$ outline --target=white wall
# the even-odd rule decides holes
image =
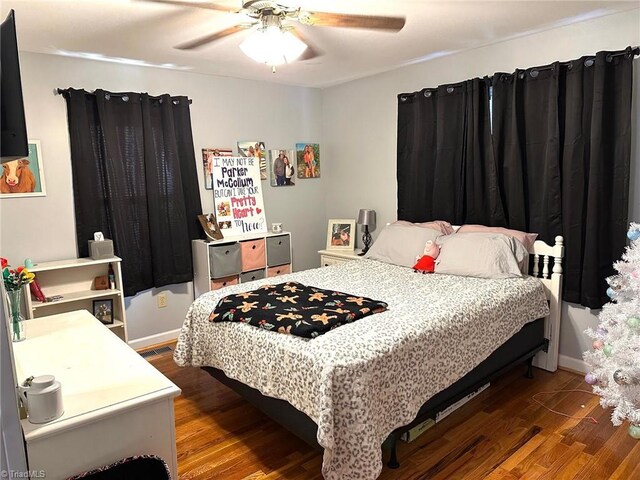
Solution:
[[[268,148],[294,148],[295,142],[316,142],[321,144],[321,90],[160,69],[131,66],[24,52],[20,57],[24,98],[29,138],[41,140],[47,191],[47,197],[0,200],[0,253],[17,265],[27,256],[37,262],[77,257],[69,144],[65,100],[53,94],[55,88],[62,87],[147,92],[154,95],[165,93],[187,96],[192,99],[191,113],[196,160],[200,163],[202,147],[235,147],[238,140],[262,140]],[[326,234],[326,219],[324,197],[326,178],[325,174],[321,179],[297,180],[295,187],[275,188],[262,181],[267,222],[283,222],[285,228],[293,233],[293,260],[296,271],[320,265],[317,250],[323,248]],[[168,292],[168,308],[156,309],[155,289],[126,300],[130,339],[139,339],[180,328],[193,297],[192,283],[162,288]],[[213,210],[213,194],[203,188],[202,168],[198,162],[198,170],[204,212]],[[148,341],[161,341],[163,337],[155,337]],[[19,232],[13,227],[23,227]]]
[[[396,158],[397,94],[460,81],[477,76],[489,75],[499,71],[511,72],[518,67],[528,67],[547,64],[557,60],[568,60],[603,50],[613,50],[640,44],[640,9],[627,12],[519,38],[405,67],[389,72],[323,90],[323,121],[324,155],[333,161],[325,163],[323,172],[328,182],[326,209],[328,217],[341,218],[353,218],[359,208],[374,208],[378,215],[378,225],[395,220],[397,207]],[[588,345],[583,329],[597,324],[597,318],[587,309],[573,305],[565,305],[563,312],[560,353],[570,359],[581,359],[581,353]],[[640,154],[637,136],[633,139],[632,161],[635,165],[632,173],[630,218],[640,219],[640,170],[637,165]],[[640,81],[636,59],[634,97],[634,132],[637,132],[640,90]],[[581,368],[581,363],[569,361],[571,368]]]

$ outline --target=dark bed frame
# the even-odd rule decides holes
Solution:
[[[388,467],[394,469],[400,466],[397,457],[397,441],[403,433],[431,418],[435,418],[436,414],[516,366],[526,362],[527,366],[526,374],[527,378],[533,378],[533,357],[540,351],[547,351],[549,342],[544,335],[545,328],[544,319],[539,319],[525,325],[522,329],[503,344],[486,359],[458,381],[429,399],[423,404],[414,420],[409,424],[396,428],[383,443],[382,447],[387,447],[390,451]],[[233,390],[259,410],[313,447],[322,450],[317,441],[317,424],[309,417],[286,401],[263,395],[257,390],[229,377],[221,370],[211,367],[202,368],[219,381]]]

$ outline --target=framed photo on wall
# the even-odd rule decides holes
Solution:
[[[45,181],[40,141],[38,140],[28,140],[28,149],[29,153],[28,157],[15,160],[2,164],[0,183],[0,198],[10,198],[27,197],[46,196]]]
[[[209,190],[213,190],[213,177],[212,173],[213,161],[213,157],[229,157],[233,155],[233,152],[231,148],[202,148],[203,166],[205,189]]]
[[[295,152],[292,150],[277,149],[279,150],[269,150],[270,164],[271,168],[271,186],[275,187],[284,186],[295,186]]]
[[[296,156],[298,172],[298,178],[320,178],[321,171],[320,168],[320,153],[319,144],[311,143],[296,143]]]
[[[100,299],[98,300],[93,300],[93,314],[98,320],[104,324],[114,324],[113,307],[113,299]]]
[[[254,157],[259,159],[260,175],[261,180],[267,180],[266,149],[264,141],[239,141],[237,143],[239,156],[244,157]]]
[[[326,248],[329,250],[349,250],[353,251],[355,246],[355,234],[356,236],[355,223],[356,223],[354,219],[331,219],[328,221],[327,240],[327,244]]]

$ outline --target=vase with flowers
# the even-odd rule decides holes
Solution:
[[[36,275],[29,272],[25,267],[21,266],[15,269],[11,268],[6,258],[0,258],[4,286],[7,293],[12,339],[15,343],[24,340],[26,337],[24,329],[24,319],[21,314],[20,310],[22,286],[31,283]]]

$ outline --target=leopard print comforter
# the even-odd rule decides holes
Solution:
[[[326,480],[366,480],[378,478],[382,467],[381,444],[391,431],[412,421],[422,404],[436,393],[446,388],[470,371],[527,323],[548,314],[548,306],[541,282],[531,277],[492,280],[436,274],[422,275],[404,267],[364,259],[290,274],[277,278],[279,282],[293,281],[380,300],[388,304],[387,311],[342,326],[314,339],[286,335],[240,323],[213,323],[208,319],[221,297],[275,283],[273,278],[232,286],[202,295],[189,308],[173,358],[179,366],[212,366],[267,395],[286,400],[318,424],[318,442],[324,448],[323,473]]]

